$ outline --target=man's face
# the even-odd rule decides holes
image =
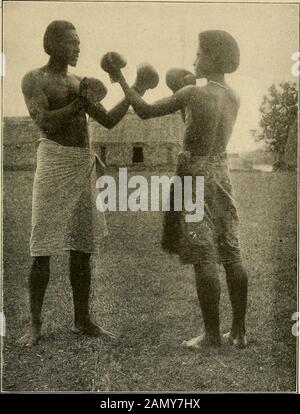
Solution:
[[[80,51],[79,44],[80,46],[80,41],[78,36],[76,32],[76,30],[67,30],[64,35],[62,40],[56,51],[56,55],[60,57],[62,59],[69,65],[74,67],[76,66]]]
[[[202,78],[206,76],[209,72],[211,64],[209,57],[204,53],[201,47],[202,46],[199,46],[196,59],[194,63],[194,69],[196,77],[197,78]]]

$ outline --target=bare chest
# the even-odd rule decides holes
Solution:
[[[70,75],[66,77],[55,76],[46,74],[44,81],[44,92],[48,99],[49,104],[51,109],[57,109],[67,105],[73,101],[78,96],[79,92],[79,80],[74,76]]]

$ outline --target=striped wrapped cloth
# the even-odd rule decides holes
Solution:
[[[37,167],[34,178],[32,206],[32,230],[30,242],[30,252],[32,256],[50,256],[68,250],[75,250],[94,254],[100,246],[101,240],[108,234],[104,214],[96,209],[96,199],[98,192],[96,188],[96,182],[98,167],[103,165],[95,153],[88,148],[71,147],[63,146],[43,137],[40,141],[37,153]]]
[[[191,156],[190,151],[183,151],[178,158],[177,173],[180,177],[189,176],[204,176],[204,216],[202,221],[189,223],[185,222],[185,211],[174,211],[174,188],[171,186],[170,201],[170,211],[166,211],[164,217],[162,243],[162,248],[169,253],[179,255],[181,263],[189,263],[193,264],[202,263],[224,264],[239,263],[241,258],[238,229],[239,225],[239,219],[228,169],[226,153],[204,156]],[[195,199],[195,193],[192,198]]]

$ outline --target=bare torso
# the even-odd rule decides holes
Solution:
[[[65,75],[53,73],[48,70],[47,66],[29,72],[24,78],[22,85],[23,92],[25,96],[25,100],[31,115],[36,121],[35,106],[43,105],[44,109],[51,111],[63,108],[72,103],[79,95],[79,90],[80,78],[67,72]],[[84,109],[78,111],[74,111],[68,115],[68,117],[61,122],[55,122],[50,125],[37,122],[43,136],[60,144],[65,146],[88,147],[88,132],[86,115]]]
[[[239,107],[239,102],[237,97],[229,87],[223,87],[217,84],[210,83],[204,87],[194,87],[190,92],[190,96],[186,103],[185,113],[186,117],[185,122],[186,126],[184,140],[184,149],[190,151],[192,155],[197,155],[201,156],[218,154],[226,151],[226,147],[230,138],[237,115]]]
[[[184,116],[186,128],[185,129],[183,148],[191,152],[192,156],[197,155],[202,156],[219,154],[225,151],[232,132],[239,108],[239,99],[232,89],[224,83],[220,83],[213,81],[209,81],[207,85],[203,87],[189,85],[182,88],[169,97],[163,98],[152,104],[147,103],[134,91],[130,88],[121,74],[119,80],[122,88],[137,114],[143,119],[158,117],[170,114],[180,110]]]

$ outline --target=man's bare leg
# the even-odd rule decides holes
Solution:
[[[50,274],[49,262],[50,256],[35,256],[33,260],[29,277],[28,285],[29,289],[30,309],[31,315],[31,325],[29,331],[22,337],[17,341],[21,345],[27,346],[29,347],[35,345],[39,340],[41,336],[41,315],[44,297],[48,285]]]
[[[232,264],[224,264],[226,272],[226,277],[232,308],[232,324],[231,331],[223,336],[229,341],[229,342],[238,347],[243,348],[247,345],[245,322],[247,303],[248,277],[246,272],[241,263],[234,263]]]
[[[104,335],[114,339],[114,335],[93,323],[90,318],[89,311],[89,301],[91,281],[90,260],[90,254],[78,251],[70,251],[70,280],[73,292],[74,311],[75,321],[75,327],[74,332],[87,336],[98,337]]]
[[[220,285],[217,268],[216,264],[199,264],[194,266],[195,270],[197,292],[205,326],[205,334],[194,338],[188,341],[184,341],[183,345],[188,348],[195,349],[206,347],[219,347],[221,344],[220,330],[219,313]]]

